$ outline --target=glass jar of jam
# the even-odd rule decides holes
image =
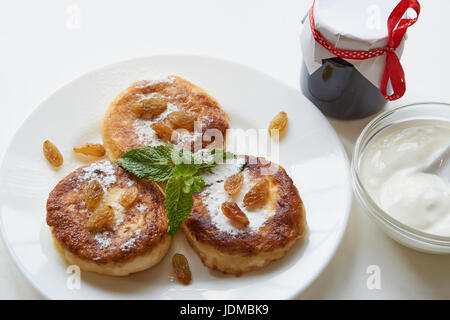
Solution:
[[[361,119],[379,112],[388,101],[385,99],[394,100],[402,96],[405,91],[405,83],[399,60],[403,50],[406,28],[416,21],[421,8],[416,0],[340,0],[338,4],[335,0],[314,0],[312,6],[303,22],[304,27],[301,37],[303,60],[300,81],[302,93],[317,106],[325,116],[345,120]],[[406,12],[407,8],[413,8],[417,15],[414,19],[408,18]]]
[[[343,120],[350,120],[363,118],[379,112],[387,102],[381,93],[379,89],[368,80],[350,63],[337,57],[322,60],[322,66],[310,75],[304,63],[301,72],[301,89],[304,95],[316,105],[322,112],[325,116]]]

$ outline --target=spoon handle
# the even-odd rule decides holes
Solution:
[[[448,181],[450,180],[450,144],[440,152],[437,156],[433,158],[433,160],[423,167],[422,171],[426,173],[439,175],[443,178]]]

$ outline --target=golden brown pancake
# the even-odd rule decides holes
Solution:
[[[168,228],[164,195],[158,185],[150,181],[139,180],[114,163],[104,160],[79,168],[60,181],[50,194],[47,203],[47,223],[50,227],[52,235],[55,241],[55,246],[69,264],[77,264],[82,270],[111,275],[125,275],[146,269],[156,264],[163,258],[169,247],[171,239],[167,232]],[[94,210],[87,208],[84,190],[89,183],[95,180],[99,182],[104,191],[103,201],[100,205],[108,205],[113,209],[114,215],[112,223],[106,228],[92,230],[87,227],[88,221]],[[119,204],[124,191],[136,188],[138,192],[134,202],[127,209]]]
[[[167,76],[169,77],[151,81],[141,81],[134,83],[115,98],[108,108],[103,120],[102,132],[104,145],[110,158],[117,159],[125,152],[131,149],[151,145],[167,144],[168,140],[181,147],[192,151],[210,146],[215,141],[213,147],[220,148],[224,147],[226,131],[229,127],[228,116],[217,101],[208,93],[204,90],[178,76]],[[150,99],[166,102],[166,108],[163,112],[152,118],[145,117],[135,111],[133,107]],[[173,112],[183,112],[198,124],[194,129],[185,130],[174,125],[170,119]],[[156,123],[162,124],[175,131],[170,140],[157,134],[151,126]],[[219,140],[214,137],[219,134],[224,138]]]
[[[302,239],[307,231],[304,205],[294,184],[283,168],[262,158],[245,157],[248,161],[243,168],[244,183],[239,193],[230,197],[224,190],[224,180],[233,173],[239,171],[239,166],[231,166],[229,170],[217,169],[221,172],[215,176],[214,172],[204,179],[209,185],[202,191],[194,195],[194,205],[190,215],[182,227],[190,244],[196,251],[205,265],[223,272],[237,275],[266,266],[269,262],[281,258],[297,239]],[[269,179],[269,196],[266,204],[262,209],[254,210],[248,210],[243,203],[243,198],[250,188],[262,179]],[[234,201],[248,217],[250,224],[244,228],[238,228],[222,213],[221,204],[226,201]]]

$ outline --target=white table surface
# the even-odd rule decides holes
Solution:
[[[48,0],[34,1],[2,0],[0,4],[0,93],[0,158],[4,154],[11,138],[24,120],[40,102],[64,84],[85,73],[104,65],[136,57],[170,53],[187,53],[215,56],[249,65],[269,74],[298,89],[301,56],[299,42],[300,21],[312,1],[292,0],[275,1],[263,0],[178,0],[116,1]],[[425,255],[406,248],[393,241],[374,225],[354,198],[349,224],[342,242],[334,258],[318,279],[297,298],[305,299],[450,299],[450,256]],[[402,61],[406,73],[407,89],[405,96],[387,107],[415,102],[432,101],[450,102],[450,92],[447,79],[450,74],[450,64],[447,57],[450,48],[446,13],[450,11],[450,0],[422,1],[422,12],[418,23],[411,28]],[[8,255],[4,246],[0,241],[0,299],[38,299],[42,296],[32,288],[18,270]],[[347,122],[331,121],[341,138],[350,156],[355,140],[369,119]],[[381,271],[381,290],[367,289],[367,268],[371,265],[378,265]],[[71,23],[70,17],[78,8],[80,11],[79,29]]]

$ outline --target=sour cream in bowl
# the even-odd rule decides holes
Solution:
[[[434,104],[418,104],[402,107],[383,113],[368,124],[357,141],[354,152],[352,167],[355,194],[371,217],[394,239],[407,246],[422,251],[434,253],[450,253],[450,181],[434,173],[427,173],[422,169],[450,144],[450,105],[433,103]]]

